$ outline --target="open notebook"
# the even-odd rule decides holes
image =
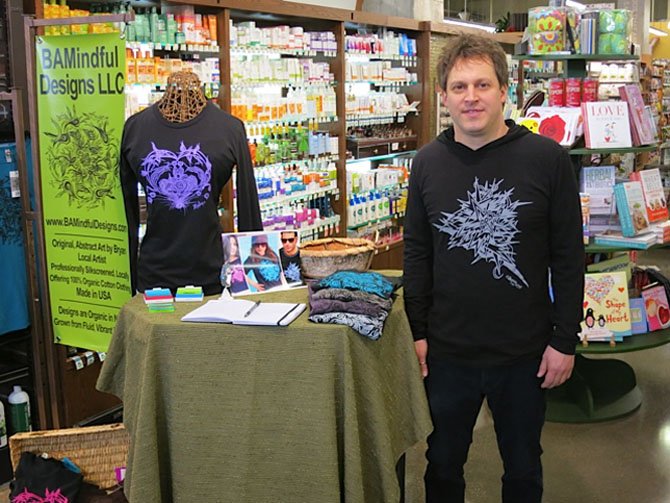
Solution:
[[[275,325],[284,326],[288,325],[300,315],[305,309],[306,305],[302,303],[256,302],[242,299],[228,300],[217,299],[209,301],[205,304],[182,317],[181,320],[187,322],[209,322],[230,323],[242,325]]]

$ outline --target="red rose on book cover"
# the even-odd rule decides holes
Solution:
[[[548,137],[559,143],[564,139],[566,123],[559,115],[554,115],[541,121],[538,132],[543,136]]]

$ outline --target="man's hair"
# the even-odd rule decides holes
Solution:
[[[297,231],[289,230],[282,230],[280,235],[287,234],[291,234],[295,237],[297,237]]]
[[[458,61],[462,59],[485,59],[491,62],[498,81],[501,86],[508,84],[508,68],[506,56],[500,44],[494,40],[477,35],[469,34],[463,34],[454,37],[444,49],[439,57],[437,65],[438,84],[442,90],[446,90],[448,75]]]

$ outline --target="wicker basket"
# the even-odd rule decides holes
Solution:
[[[110,488],[117,484],[115,472],[116,467],[125,467],[126,463],[129,441],[129,435],[122,424],[109,425],[18,433],[9,438],[12,465],[16,470],[22,453],[27,451],[37,454],[46,453],[51,457],[58,459],[68,457],[81,469],[85,480],[102,488]]]
[[[303,275],[309,278],[322,278],[341,270],[366,271],[370,267],[375,251],[375,245],[370,241],[365,239],[345,238],[325,238],[307,242],[300,245],[300,255]]]

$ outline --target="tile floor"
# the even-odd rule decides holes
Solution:
[[[545,493],[544,503],[670,503],[670,359],[670,344],[653,349],[616,355],[634,368],[643,397],[642,408],[627,417],[612,421],[590,424],[569,424],[547,423],[543,432]],[[502,467],[497,451],[492,422],[485,407],[477,423],[466,472],[468,503],[494,503],[500,501],[500,479]],[[406,503],[423,503],[424,499],[421,476],[425,467],[424,457],[425,443],[410,450],[407,457]],[[666,275],[670,276],[670,252],[666,249],[647,254],[643,261],[659,264]],[[0,502],[8,502],[8,486],[0,486]],[[303,503],[299,502],[276,502],[281,503]]]

